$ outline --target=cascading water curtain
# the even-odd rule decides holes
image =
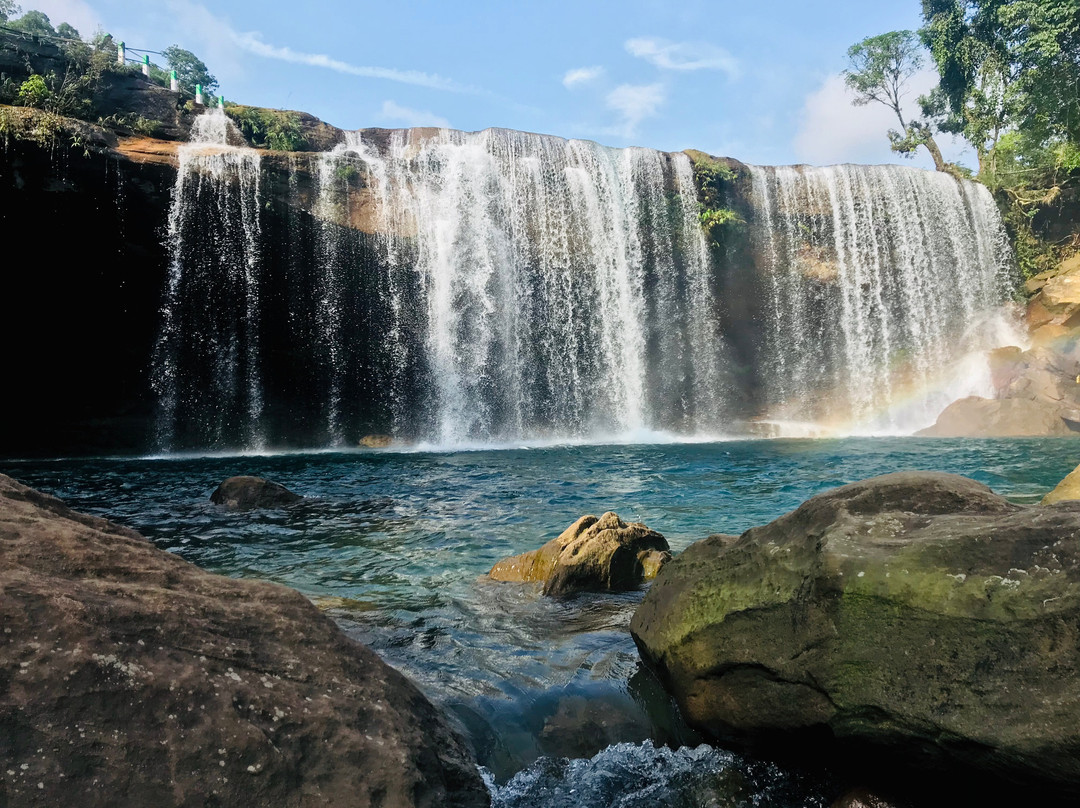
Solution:
[[[260,368],[260,158],[257,151],[225,145],[228,121],[217,109],[197,118],[191,142],[181,147],[168,224],[169,270],[162,313],[162,325],[154,356],[152,383],[159,400],[157,448],[260,448],[264,443],[262,417],[264,405]]]
[[[1012,259],[1003,225],[988,191],[983,186],[944,175],[897,166],[751,167],[756,221],[755,233],[768,299],[767,343],[760,360],[769,416],[782,421],[824,423],[848,432],[903,433],[931,424],[941,409],[955,397],[978,392],[979,380],[956,379],[956,363],[967,353],[995,347],[992,323],[1011,287]]]
[[[728,361],[706,243],[698,220],[696,194],[689,158],[645,149],[608,149],[593,143],[500,130],[469,134],[445,130],[422,138],[406,131],[395,133],[386,149],[377,150],[356,136],[338,154],[363,161],[388,233],[411,233],[412,249],[401,249],[401,237],[387,237],[385,258],[391,278],[410,271],[418,278],[421,299],[392,299],[396,319],[388,334],[388,350],[403,352],[402,332],[414,327],[422,332],[416,342],[426,383],[416,395],[429,404],[414,433],[441,445],[547,437],[592,439],[640,435],[655,430],[714,434],[724,432]],[[416,400],[398,400],[394,422],[406,424],[417,409]],[[390,281],[389,294],[396,295],[406,286]]]

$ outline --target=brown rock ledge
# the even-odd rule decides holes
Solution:
[[[369,650],[348,638],[299,593],[278,585],[213,575],[155,547],[134,531],[68,509],[62,502],[0,475],[0,768],[0,806],[317,806],[487,806],[489,795],[466,748],[441,715],[413,685]]]

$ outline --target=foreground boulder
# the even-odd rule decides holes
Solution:
[[[213,575],[156,548],[132,530],[69,510],[60,501],[0,476],[0,790],[0,806],[75,806],[487,806],[489,796],[462,741],[418,690],[366,648],[350,640],[299,593],[280,586]]]
[[[1080,508],[1080,502],[1028,508],[1012,504],[975,481],[942,473],[899,473],[848,485],[817,496],[770,524],[747,531],[734,545],[712,537],[689,547],[659,575],[632,620],[631,630],[644,658],[656,668],[689,722],[721,738],[809,755],[827,749],[832,761],[876,760],[894,773],[937,768],[981,773],[964,781],[1034,784],[1056,793],[1080,794]]]
[[[652,578],[670,558],[668,543],[662,535],[640,523],[625,523],[612,511],[599,518],[591,515],[581,517],[560,535],[536,550],[501,560],[488,573],[494,580],[523,582],[542,581],[544,595],[560,596],[582,591],[623,591],[637,588],[644,581]]]
[[[301,501],[303,497],[274,482],[255,476],[234,476],[223,481],[211,495],[211,502],[235,510],[246,510],[260,508],[278,508]]]

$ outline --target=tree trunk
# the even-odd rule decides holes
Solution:
[[[924,140],[924,144],[930,153],[934,161],[936,171],[943,172],[949,173],[948,168],[934,139],[928,132]]]

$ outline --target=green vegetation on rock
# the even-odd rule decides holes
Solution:
[[[726,163],[698,150],[686,150],[685,154],[691,159],[695,184],[698,190],[699,218],[712,247],[716,250],[724,245],[726,228],[743,224],[744,220],[740,214],[725,204],[730,192],[730,188],[739,178],[738,172]]]
[[[1080,620],[1080,504],[1019,507],[972,480],[940,473],[906,472],[869,479],[819,494],[768,525],[750,529],[733,543],[722,536],[693,544],[660,573],[630,623],[643,658],[656,667],[689,723],[717,737],[776,743],[793,731],[806,730],[866,749],[889,750],[890,765],[924,767],[934,762],[972,766],[989,775],[1051,784],[1075,792],[1076,749],[1080,749],[1080,654],[1071,639]]]
[[[226,113],[233,121],[245,137],[253,146],[282,151],[300,151],[305,147],[306,141],[303,133],[299,114],[292,111],[276,110],[232,104],[226,104]]]

